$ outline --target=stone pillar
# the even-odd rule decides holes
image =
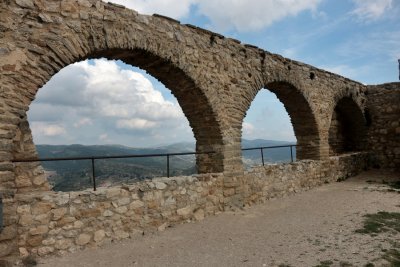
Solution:
[[[367,105],[368,111],[366,115],[369,124],[367,137],[368,139],[368,147],[371,152],[371,163],[372,167],[388,168],[393,169],[400,170],[400,83],[398,82],[368,87],[368,98]]]
[[[15,177],[13,165],[11,162],[12,158],[11,152],[12,146],[12,137],[9,130],[15,128],[10,122],[10,117],[2,115],[0,115],[0,192],[3,197],[3,222],[4,228],[0,235],[0,266],[1,264],[1,260],[5,260],[16,255],[18,250],[17,243],[17,224],[18,220],[17,215],[17,204],[15,198],[16,190]]]

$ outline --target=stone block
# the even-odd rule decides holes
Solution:
[[[93,238],[95,242],[100,242],[104,240],[105,236],[105,231],[103,230],[99,230],[94,233],[94,238]]]
[[[75,241],[76,244],[81,246],[85,245],[90,242],[91,238],[91,235],[87,234],[80,234],[76,240]]]
[[[189,206],[182,208],[177,210],[177,214],[181,216],[186,217],[192,214],[193,209]]]
[[[47,202],[40,202],[36,204],[32,207],[32,214],[35,215],[44,214],[50,211],[54,205],[54,204]]]
[[[62,218],[66,213],[67,212],[67,208],[57,208],[59,209],[55,209],[51,210],[52,215],[52,219],[57,221],[58,220]]]
[[[0,234],[0,242],[5,240],[9,240],[14,239],[17,235],[17,231],[16,226],[12,225],[11,225],[3,228],[2,232]]]

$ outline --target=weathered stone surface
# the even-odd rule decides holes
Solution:
[[[371,166],[378,168],[388,168],[398,170],[400,170],[400,146],[399,142],[400,130],[400,83],[389,83],[386,84],[368,87],[369,96],[367,104],[369,120],[370,124],[368,134],[368,147],[374,153],[371,153]]]
[[[19,225],[24,226],[28,226],[33,224],[34,220],[33,221],[33,216],[31,215],[21,215],[19,221]]]
[[[28,187],[32,185],[31,178],[32,177],[24,176],[17,176],[15,180],[16,186],[19,187]]]
[[[34,8],[34,4],[32,0],[16,0],[16,2],[19,6],[27,8],[31,8],[32,9]]]
[[[28,250],[26,248],[22,247],[21,248],[20,246],[19,251],[21,258],[27,257],[29,254]]]
[[[9,241],[5,241],[7,242],[1,242],[0,245],[0,257],[3,257],[8,255],[12,253],[16,248],[16,246],[12,243]]]
[[[188,216],[192,213],[192,209],[189,205],[188,207],[185,207],[177,210],[177,214],[181,216]]]
[[[20,214],[29,214],[31,209],[30,205],[22,205],[17,208],[17,212]]]
[[[103,216],[105,217],[109,217],[113,216],[114,213],[112,211],[108,210],[106,210],[105,212],[104,210]]]
[[[116,208],[116,210],[115,211],[120,214],[123,214],[127,212],[128,210],[129,209],[125,206],[120,207]]]
[[[51,210],[51,212],[53,216],[53,220],[58,220],[60,219],[66,214],[67,210],[66,208],[58,208],[60,209],[55,209]]]
[[[42,235],[48,232],[49,230],[47,226],[45,225],[41,225],[35,228],[31,228],[29,231],[29,234],[34,235]]]
[[[162,190],[166,188],[167,186],[165,183],[161,182],[155,182],[155,187],[160,190]]]
[[[142,201],[138,200],[135,201],[134,201],[129,205],[129,209],[135,209],[140,208],[144,206],[144,203]]]
[[[47,181],[46,177],[43,175],[38,175],[33,178],[33,183],[35,186],[39,186],[45,184]]]
[[[52,209],[53,205],[54,204],[44,202],[40,202],[38,203],[32,207],[32,214],[36,215],[41,214],[47,213],[48,212]]]
[[[53,252],[54,250],[54,248],[53,247],[49,247],[45,246],[46,247],[42,247],[38,248],[38,252],[37,252],[39,256],[44,256],[49,254]]]
[[[80,234],[76,240],[76,244],[81,246],[86,244],[90,242],[91,238],[91,236],[87,234]]]
[[[119,201],[117,201],[119,206],[121,206],[129,204],[131,201],[129,197],[125,197],[123,198],[117,200]]]
[[[203,209],[199,209],[195,212],[194,213],[194,218],[198,221],[200,221],[204,219],[205,215],[204,211]]]
[[[17,229],[13,224],[12,226],[8,226],[3,228],[1,233],[0,234],[0,241],[9,240],[10,240],[16,237],[17,235]]]
[[[93,238],[95,242],[99,242],[103,241],[103,240],[105,237],[105,231],[103,230],[99,230],[94,233],[94,238]]]
[[[70,246],[71,248],[72,242],[70,239],[60,239],[62,240],[57,240],[54,247],[57,249],[61,250],[65,250],[69,248]]]

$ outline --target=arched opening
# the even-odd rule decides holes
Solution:
[[[57,158],[93,156],[110,156],[144,154],[160,154],[186,152],[192,152],[196,149],[192,130],[176,99],[167,88],[139,69],[125,64],[120,61],[109,61],[101,59],[75,63],[64,68],[39,90],[36,98],[31,104],[27,116],[31,128],[36,149],[40,158]],[[131,183],[135,181],[162,176],[192,175],[196,173],[194,155],[170,157],[169,172],[167,175],[167,157],[132,158],[96,160],[95,165],[96,184],[100,186],[114,185],[121,183]],[[92,187],[90,160],[73,160],[69,161],[46,161],[42,163],[50,183],[55,191],[74,191]]]
[[[330,155],[336,155],[348,152],[360,151],[364,149],[366,134],[366,120],[361,110],[351,97],[343,97],[337,104],[332,115],[330,128],[329,131],[329,148]]]
[[[182,70],[178,68],[172,63],[157,56],[147,51],[138,49],[134,50],[127,50],[114,49],[94,53],[88,56],[89,59],[104,58],[111,60],[120,60],[125,63],[140,68],[148,73],[167,87],[176,98],[193,131],[193,134],[196,141],[195,150],[199,152],[216,151],[222,144],[222,140],[217,121],[208,101],[202,90],[198,88],[193,80]],[[39,163],[15,163],[16,181],[21,180],[22,182],[17,185],[20,191],[44,190],[48,187]],[[37,157],[37,153],[34,146],[29,125],[25,114],[23,116],[14,139],[13,152],[13,160]],[[218,155],[218,151],[217,153],[196,155],[196,168],[198,173],[219,172],[223,170],[222,158]],[[118,121],[121,130],[137,125],[145,127],[152,126],[145,121],[127,117],[125,120]],[[62,69],[63,65],[56,69],[54,64],[47,70],[50,76]],[[77,126],[86,124],[90,124],[90,119],[84,118],[76,123]],[[53,128],[49,131],[54,133],[62,131],[60,128]],[[175,126],[174,130],[179,132],[179,127]],[[66,95],[65,102],[71,96]],[[108,111],[112,113],[112,106]],[[156,111],[162,113],[162,109]],[[106,134],[102,138],[107,138]],[[37,181],[32,183],[32,179]]]
[[[257,94],[246,114],[242,126],[242,148],[246,149],[259,147],[260,149],[247,150],[243,150],[242,155],[242,159],[245,169],[252,167],[261,163],[276,163],[289,162],[296,159],[296,151],[295,147],[274,147],[276,146],[295,145],[297,142],[293,129],[289,115],[284,106],[279,100],[276,95],[267,89],[262,89]],[[261,147],[272,147],[263,149],[261,155]]]
[[[283,121],[271,121],[270,124],[265,126],[265,129],[272,129],[271,132],[276,131],[280,123],[284,126],[286,133],[279,137],[279,133],[275,134],[274,139],[279,139],[285,141],[279,144],[289,144],[293,143],[297,144],[295,151],[293,151],[294,159],[300,160],[305,159],[319,159],[319,135],[317,125],[312,111],[304,95],[295,87],[291,84],[286,82],[270,82],[264,87],[277,96],[275,102],[278,103],[278,99],[283,105],[278,110],[284,116],[278,116]],[[282,150],[286,150],[286,156],[281,156],[281,161],[287,161],[290,157],[290,148],[282,148]],[[247,126],[245,120],[241,131],[248,131],[249,124]],[[267,123],[268,118],[261,118],[257,124]],[[268,102],[263,104],[267,106]]]

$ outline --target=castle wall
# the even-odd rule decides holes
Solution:
[[[223,211],[227,200],[223,186],[224,174],[204,174],[193,176],[166,178],[158,178],[129,185],[101,188],[96,191],[88,190],[77,192],[33,192],[16,195],[18,221],[18,232],[13,238],[17,240],[17,246],[22,257],[31,254],[41,256],[66,253],[89,247],[96,247],[112,241],[130,238],[153,231],[162,231],[166,228],[177,224],[200,220]],[[246,204],[262,203],[271,198],[280,197],[313,188],[327,182],[334,182],[356,174],[366,168],[367,158],[366,153],[354,153],[347,155],[332,157],[324,161],[305,160],[286,164],[277,164],[255,167],[240,178],[246,182],[243,189]],[[6,228],[0,237],[6,235],[10,231]]]
[[[368,133],[368,146],[371,153],[371,166],[374,167],[381,168],[400,169],[400,83],[390,83],[374,86],[368,86],[368,103],[367,107],[370,118],[370,123]]]

